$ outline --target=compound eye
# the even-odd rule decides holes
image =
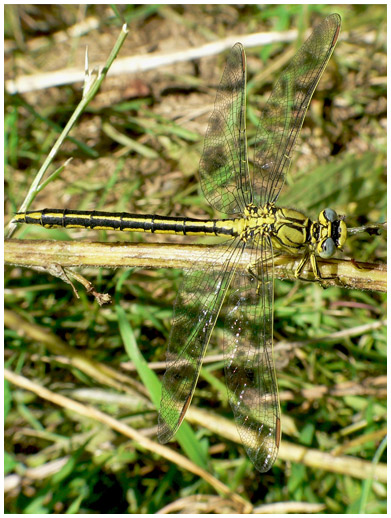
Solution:
[[[333,222],[337,220],[338,218],[337,214],[334,210],[330,208],[326,208],[323,212],[325,217],[329,222]]]
[[[334,242],[332,238],[326,238],[321,244],[320,242],[320,247],[319,256],[322,258],[326,259],[331,257],[336,251],[336,247]]]

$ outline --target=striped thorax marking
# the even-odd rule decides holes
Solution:
[[[262,207],[257,207],[253,204],[249,204],[244,211],[244,227],[241,236],[244,241],[251,239],[259,235],[269,235],[275,248],[286,253],[295,254],[308,243],[310,232],[311,220],[299,211],[285,208],[278,208],[273,203],[269,203]]]

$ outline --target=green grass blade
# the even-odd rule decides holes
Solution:
[[[122,339],[127,353],[129,357],[134,364],[143,383],[148,390],[151,398],[156,407],[159,408],[161,395],[161,384],[157,376],[149,367],[137,346],[137,342],[124,310],[118,303],[115,308],[117,314],[119,327]],[[205,469],[207,468],[207,460],[204,452],[196,436],[188,423],[183,422],[179,431],[177,432],[176,437],[183,450],[192,461]]]

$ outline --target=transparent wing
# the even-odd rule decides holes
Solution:
[[[253,275],[247,272],[237,272],[232,282],[228,302],[229,312],[226,317],[224,342],[225,372],[230,402],[241,439],[249,457],[260,472],[266,472],[271,468],[277,456],[280,440],[280,413],[277,383],[273,357],[273,257],[270,238],[260,238],[252,250],[251,263],[255,263]]]
[[[324,19],[322,23],[316,27],[311,35],[299,50],[277,81],[263,112],[257,132],[254,160],[254,172],[253,183],[254,203],[259,206],[276,200],[280,192],[290,165],[291,153],[302,125],[309,104],[315,89],[333,51],[339,35],[341,20],[339,14],[332,14]]]
[[[217,210],[227,214],[242,213],[245,206],[252,201],[251,192],[251,185],[248,168],[246,129],[246,63],[244,50],[241,44],[237,43],[230,51],[222,78],[217,92],[214,109],[209,121],[205,137],[203,154],[200,163],[200,177],[202,189],[207,200]]]
[[[208,262],[209,267],[201,267],[196,264],[191,270],[186,272],[175,303],[172,329],[170,335],[167,356],[167,367],[163,380],[162,394],[158,425],[158,438],[161,443],[165,443],[171,439],[179,427],[190,404],[197,381],[203,358],[221,306],[235,270],[235,265],[244,247],[236,238],[225,250],[220,246],[208,250],[202,258]]]

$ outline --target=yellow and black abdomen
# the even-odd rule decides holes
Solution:
[[[238,233],[237,226],[237,220],[201,220],[183,217],[167,217],[155,215],[144,215],[125,213],[108,213],[100,211],[82,211],[66,209],[44,209],[40,211],[30,211],[23,213],[17,213],[14,218],[14,222],[40,225],[46,228],[85,228],[101,230],[110,230],[135,232],[161,233],[187,235],[222,235],[235,237]]]

